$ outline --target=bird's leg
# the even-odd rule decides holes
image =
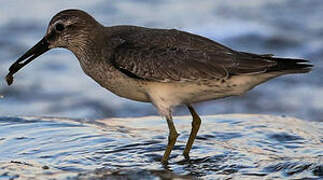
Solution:
[[[192,125],[192,129],[188,140],[184,150],[183,154],[186,159],[189,159],[189,153],[191,149],[197,134],[200,127],[201,121],[200,117],[199,116],[191,105],[187,105],[188,108],[193,118]]]
[[[166,119],[168,124],[169,131],[168,144],[162,159],[162,163],[165,164],[167,164],[169,156],[174,146],[178,136],[179,135],[176,130],[175,126],[173,122],[172,117],[171,115],[167,116],[166,115]]]

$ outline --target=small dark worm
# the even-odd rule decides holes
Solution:
[[[13,83],[13,79],[14,79],[12,74],[10,73],[8,73],[5,79],[6,79],[6,81],[9,86]]]

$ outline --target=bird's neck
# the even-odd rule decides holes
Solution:
[[[90,67],[95,66],[99,64],[105,64],[106,67],[114,67],[111,62],[113,58],[115,49],[123,42],[115,32],[113,28],[100,26],[102,27],[96,29],[96,31],[88,34],[87,38],[79,37],[80,40],[76,40],[68,49],[72,51],[78,59],[83,67]]]
[[[107,49],[105,33],[104,35],[103,31],[100,27],[98,28],[93,28],[97,30],[98,31],[88,31],[81,33],[79,33],[72,38],[69,42],[66,48],[71,51],[72,51],[79,61],[83,69],[86,67],[90,68],[94,65],[99,63],[110,57],[107,57],[109,50]]]
[[[80,64],[82,68],[85,73],[93,78],[93,73],[98,72],[103,72],[101,71],[109,72],[114,71],[114,66],[110,63],[109,59],[111,58],[112,54],[111,54],[109,49],[103,48],[105,47],[99,48],[83,47],[81,48],[75,52],[72,51],[79,61]],[[94,44],[92,47],[95,46]],[[101,68],[105,67],[104,68],[104,69]]]
[[[111,62],[113,55],[114,49],[109,43],[109,39],[103,36],[98,37],[92,37],[93,39],[85,43],[82,43],[77,46],[72,47],[74,48],[69,48],[78,59],[83,71],[89,76],[103,86],[107,86],[104,84],[109,82],[106,81],[113,78],[109,76],[118,74],[116,69]]]

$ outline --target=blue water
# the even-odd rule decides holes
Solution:
[[[322,133],[323,127],[321,123],[315,122],[306,122],[295,118],[258,115],[223,115],[202,117],[203,123],[198,136],[191,152],[191,159],[187,162],[182,155],[185,143],[188,138],[190,127],[190,117],[174,117],[175,122],[180,135],[170,158],[168,166],[163,166],[160,161],[167,142],[168,129],[163,119],[159,117],[127,118],[116,119],[92,120],[52,118],[26,117],[0,117],[0,178],[18,176],[22,178],[26,177],[39,178],[56,178],[61,179],[81,177],[100,177],[106,175],[113,177],[120,173],[129,178],[137,175],[141,177],[160,177],[154,172],[159,171],[170,176],[178,176],[188,178],[199,177],[207,179],[224,178],[264,178],[275,179],[288,178],[292,179],[307,178],[323,178],[323,151],[322,146],[323,138]]]
[[[0,179],[37,177],[41,179],[55,178],[94,179],[101,177],[143,177],[150,179],[158,177],[209,178],[279,179],[283,178],[298,179],[306,177],[316,179],[322,178],[323,150],[322,124],[323,120],[323,85],[322,81],[323,65],[321,59],[323,55],[323,2],[319,0],[280,0],[269,1],[247,0],[234,1],[220,0],[186,1],[175,0],[105,1],[101,0],[85,1],[76,0],[64,1],[18,1],[2,0],[0,8],[0,105]],[[127,100],[116,96],[101,87],[83,73],[78,62],[72,53],[63,49],[52,50],[39,58],[15,75],[14,85],[8,87],[4,80],[10,65],[20,56],[42,38],[51,17],[59,11],[70,8],[76,8],[85,10],[106,26],[126,24],[160,28],[175,28],[202,35],[222,43],[236,50],[258,53],[271,53],[278,56],[295,57],[310,59],[315,67],[310,74],[292,75],[278,78],[257,87],[245,95],[197,104],[197,111],[202,115],[208,115],[232,113],[255,114],[271,114],[277,116],[257,116],[245,115],[213,116],[203,117],[201,130],[191,155],[191,161],[184,161],[181,154],[190,129],[190,121],[189,117],[175,118],[177,128],[181,135],[173,153],[168,167],[163,167],[159,162],[165,147],[168,132],[164,120],[158,117],[146,117],[158,114],[150,104]],[[186,108],[180,107],[175,110],[175,115],[188,115]],[[303,120],[281,117],[292,116]],[[122,119],[110,119],[114,117],[122,117]]]

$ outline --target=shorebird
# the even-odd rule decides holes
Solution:
[[[172,108],[179,105],[186,105],[193,118],[191,132],[183,153],[184,157],[189,159],[189,154],[201,123],[201,119],[193,107],[193,103],[233,96],[241,95],[255,86],[278,76],[293,73],[308,73],[312,67],[307,60],[275,57],[270,54],[255,54],[236,51],[207,38],[175,29],[157,29],[125,25],[105,27],[84,11],[78,10],[64,10],[55,15],[50,21],[45,36],[33,47],[24,54],[9,68],[9,72],[6,79],[9,86],[13,81],[13,75],[23,67],[34,59],[50,49],[57,48],[65,48],[73,52],[79,61],[83,71],[103,87],[119,96],[137,101],[150,102],[156,107],[160,115],[166,118],[169,130],[168,143],[161,161],[166,164],[178,136],[172,117]]]

